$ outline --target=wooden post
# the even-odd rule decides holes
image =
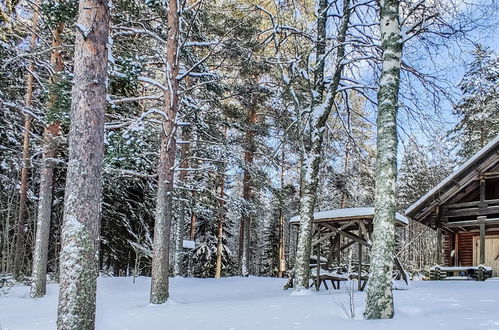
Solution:
[[[483,265],[485,262],[485,222],[487,218],[486,216],[481,216],[477,218],[480,223],[480,252],[479,263]]]
[[[458,233],[455,233],[454,236],[454,247],[455,251],[454,256],[454,266],[459,266],[459,240]]]
[[[436,256],[437,260],[437,264],[440,265],[442,264],[442,230],[441,226],[438,226],[437,229],[437,244],[436,246],[437,252]]]
[[[436,208],[436,230],[437,234],[436,255],[436,260],[438,265],[441,265],[442,261],[442,229],[440,215],[440,208],[438,205]]]
[[[482,174],[480,174],[480,206],[481,208],[485,206],[486,206],[485,199],[485,188],[486,190],[484,175]]]
[[[362,287],[361,282],[362,278],[362,244],[358,243],[358,291],[362,291]],[[363,234],[362,229],[360,223],[363,220],[360,220],[358,226],[359,224],[358,235],[361,240],[363,238]]]
[[[358,264],[358,291],[362,291],[362,284],[361,286],[362,278],[362,244],[358,243],[358,259],[359,257]]]

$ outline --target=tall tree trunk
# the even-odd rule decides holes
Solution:
[[[52,202],[53,180],[53,159],[56,155],[57,141],[57,137],[60,133],[60,122],[56,121],[47,125],[44,130],[43,139],[43,145],[42,168],[40,180],[39,200],[36,231],[36,237],[34,251],[32,271],[32,281],[30,295],[34,298],[45,296],[46,290],[46,282],[47,260]],[[64,27],[64,23],[60,22],[53,31],[53,39],[52,46],[54,49],[51,55],[51,63],[55,73],[51,79],[52,85],[58,81],[58,75],[64,68],[61,49],[62,43],[62,34]],[[53,112],[58,95],[51,93],[49,97],[48,107],[48,113]]]
[[[62,247],[60,257],[60,286],[57,323],[60,330],[75,329],[95,329],[96,288],[99,260],[98,256],[102,190],[102,166],[104,146],[104,118],[106,106],[106,96],[109,28],[110,12],[107,0],[79,0],[79,12],[74,61],[74,79],[72,92],[71,121],[69,136],[69,156],[65,192],[65,203],[62,233]]]
[[[220,186],[220,195],[219,204],[220,202],[219,211],[219,216],[217,228],[217,242],[216,255],[215,274],[215,278],[220,278],[221,276],[222,265],[223,241],[223,224],[225,216],[224,205],[224,197],[225,173],[222,173],[221,181]]]
[[[284,238],[285,230],[284,212],[283,207],[284,203],[283,196],[280,196],[279,201],[279,225],[278,230],[279,234],[278,247],[278,266],[277,277],[282,278],[284,273],[286,269],[285,250],[285,236]],[[282,145],[281,156],[281,166],[280,185],[281,193],[283,192],[284,186],[284,170],[285,154],[284,141]],[[285,139],[285,132],[283,132],[283,139]]]
[[[185,223],[186,215],[186,201],[182,200],[181,212],[177,219],[175,238],[174,272],[174,276],[180,275],[182,266],[182,255],[184,232]],[[189,166],[189,143],[181,144],[180,156],[181,160],[180,165],[180,173],[179,180],[182,184],[186,182],[187,174],[187,169]],[[187,142],[190,140],[190,132],[188,128],[183,127],[182,132],[182,141]]]
[[[154,304],[161,304],[167,301],[169,294],[169,249],[172,212],[172,200],[174,173],[173,168],[175,161],[176,142],[175,141],[175,120],[178,109],[178,82],[177,77],[179,73],[179,68],[177,60],[178,42],[179,10],[177,0],[169,0],[167,17],[168,37],[166,48],[167,58],[166,77],[168,89],[165,93],[165,111],[167,115],[167,119],[163,119],[161,138],[160,156],[158,166],[158,187],[156,201],[152,267],[152,276],[151,283],[150,302]]]
[[[53,175],[54,159],[56,155],[56,150],[57,138],[60,133],[60,123],[57,122],[45,128],[43,139],[43,149],[42,166],[40,182],[40,189],[38,211],[35,246],[34,251],[32,273],[32,279],[30,296],[36,298],[44,296],[46,292],[46,282],[47,260],[52,202],[53,180]]]
[[[399,85],[402,50],[402,40],[399,19],[399,0],[382,0],[380,14],[381,45],[383,53],[382,69],[378,93],[377,147],[375,210],[373,236],[373,244],[370,257],[371,264],[364,318],[369,319],[392,318],[394,313],[392,289],[392,274],[395,244],[396,183],[397,171],[397,118]]]
[[[350,151],[349,146],[349,142],[347,142],[347,144],[345,148],[344,165],[344,176],[346,177],[347,175],[349,163],[349,155]],[[347,195],[347,191],[345,186],[342,186],[342,188],[339,206],[341,207],[339,208],[345,208],[347,203],[348,196]],[[346,185],[346,180],[345,183]]]
[[[350,8],[350,0],[343,0],[343,14],[337,37],[339,43],[335,68],[333,78],[330,84],[324,101],[322,101],[322,95],[324,88],[319,86],[324,84],[323,77],[323,73],[315,72],[316,79],[322,79],[322,82],[316,82],[313,97],[312,107],[310,117],[310,144],[304,157],[304,168],[301,183],[300,210],[300,224],[297,247],[294,277],[293,283],[295,290],[299,290],[303,288],[308,288],[310,273],[310,260],[312,236],[313,218],[317,193],[319,165],[322,149],[323,135],[325,128],[327,119],[332,108],[341,77],[344,65],[342,61],[345,54],[345,48],[344,43],[348,27],[351,9]],[[317,49],[325,51],[325,49],[318,46],[326,39],[327,12],[328,4],[327,0],[319,0],[319,13],[322,17],[318,19],[318,30],[321,34],[318,37],[318,44]],[[316,58],[321,58],[323,62],[325,53],[318,53]],[[320,65],[324,70],[324,63]]]
[[[251,169],[254,159],[254,154],[256,150],[255,139],[254,126],[257,121],[256,107],[252,106],[248,111],[247,122],[248,125],[245,138],[245,144],[246,142],[244,157],[244,163],[245,167],[243,177],[243,198],[247,206],[246,208],[251,207],[253,200],[253,193]],[[240,272],[242,276],[249,276],[249,275],[251,232],[251,218],[250,211],[244,210],[241,218],[240,229]]]
[[[23,166],[21,170],[20,191],[18,215],[18,218],[16,226],[16,240],[14,256],[14,267],[13,272],[16,279],[21,277],[25,252],[25,239],[27,207],[28,173],[30,165],[29,146],[31,125],[32,117],[28,114],[24,114],[24,121],[22,160]],[[26,85],[25,106],[28,110],[32,106],[33,88],[33,73],[35,69],[33,61],[31,60],[28,66]],[[35,9],[32,15],[32,27],[35,31],[37,28],[39,16],[37,11]],[[30,43],[30,47],[33,51],[36,45],[37,36],[36,32],[32,32]],[[37,0],[36,5],[40,2]]]

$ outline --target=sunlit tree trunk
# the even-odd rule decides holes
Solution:
[[[397,171],[397,121],[398,97],[402,50],[402,40],[399,19],[399,0],[381,0],[380,17],[381,45],[383,53],[382,69],[378,93],[377,139],[376,185],[373,242],[370,258],[371,269],[368,284],[366,306],[364,314],[365,319],[392,318],[394,313],[392,287],[392,274],[395,244],[396,185]]]
[[[96,287],[98,272],[98,255],[102,192],[102,166],[104,146],[104,117],[106,106],[107,69],[110,10],[108,0],[80,0],[79,5],[79,12],[76,36],[74,62],[74,76],[71,109],[71,122],[69,136],[69,153],[65,193],[65,201],[62,234],[62,247],[60,257],[60,286],[57,325],[59,330],[90,330],[95,328]]]

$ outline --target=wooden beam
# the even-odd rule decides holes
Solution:
[[[362,278],[362,244],[358,243],[358,291],[362,291],[362,284],[361,286]],[[358,236],[361,238],[362,238],[362,230],[359,224]]]
[[[364,233],[363,234],[366,239],[370,239],[370,236],[368,231],[363,221],[364,220],[359,220],[359,228],[363,231],[360,233]]]
[[[440,208],[441,207],[437,206],[436,211],[436,216],[437,236],[436,249],[437,255],[436,253],[437,259],[437,264],[441,266],[442,258],[442,225],[440,215]]]
[[[469,216],[478,216],[492,214],[499,213],[499,205],[497,206],[490,206],[483,208],[478,207],[476,208],[459,209],[453,210],[448,211],[445,215],[448,217]]]
[[[442,228],[443,227],[439,226],[437,228],[437,243],[436,241],[437,263],[438,265],[442,265]]]
[[[408,280],[407,275],[403,267],[398,258],[399,257],[395,257],[394,260],[395,267],[399,270],[403,279],[406,283],[408,286],[409,282],[409,278]]]
[[[321,237],[322,238],[316,239],[316,240],[312,242],[312,247],[329,238],[335,235],[336,233],[334,232],[332,232],[328,234]],[[320,238],[320,234],[319,232],[319,236]]]
[[[457,228],[471,226],[479,226],[480,224],[479,220],[467,220],[463,221],[460,221],[450,222],[446,224],[442,224],[443,227],[448,228]],[[489,218],[483,217],[486,218],[485,223],[489,225],[499,225],[499,218]]]
[[[480,177],[480,207],[484,207],[487,205],[485,201],[486,188],[486,184],[485,180],[483,176],[483,174],[481,174]]]
[[[446,205],[442,208],[445,210],[454,209],[462,209],[472,207],[476,207],[480,206],[481,201],[471,201],[473,202],[458,203]],[[499,199],[492,199],[486,200],[485,198],[484,203],[489,206],[495,205],[499,205]]]
[[[352,240],[352,241],[349,242],[339,248],[339,252],[343,251],[344,250],[352,245],[356,243],[356,242]]]
[[[480,259],[480,264],[483,265],[485,264],[485,227],[486,217],[478,217],[478,221],[480,222],[480,256],[479,261]]]
[[[370,247],[371,247],[371,244],[364,240],[360,238],[356,235],[348,232],[342,231],[328,224],[324,224],[322,225],[336,232],[341,235],[359,243],[365,246]]]

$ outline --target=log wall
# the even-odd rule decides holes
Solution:
[[[457,235],[458,249],[458,257],[459,261],[458,266],[473,266],[473,236],[479,236],[479,232],[477,231],[475,232],[460,232],[456,234],[445,232],[443,235],[443,261],[445,266],[454,266],[454,259],[451,255],[451,251],[455,248],[455,235]],[[499,235],[499,231],[495,230],[493,231],[487,231],[485,235]]]

